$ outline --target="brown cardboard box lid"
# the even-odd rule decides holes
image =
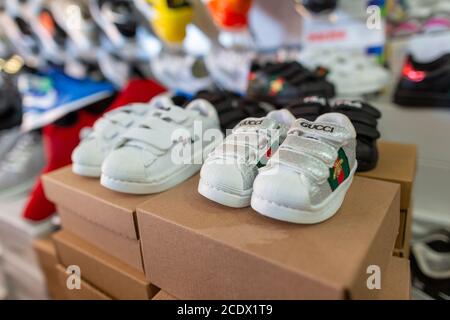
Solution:
[[[57,205],[57,209],[61,222],[64,229],[71,232],[87,242],[95,245],[96,247],[130,265],[140,272],[144,272],[143,262],[142,258],[140,240],[133,239],[120,234],[97,224],[93,223],[72,211],[64,207]]]
[[[401,209],[408,209],[410,205],[412,186],[415,178],[417,158],[417,147],[414,145],[380,141],[378,144],[379,159],[376,168],[370,171],[357,173],[357,175],[364,177],[398,183],[401,185]]]
[[[146,195],[133,195],[115,192],[108,189],[100,185],[99,179],[82,177],[74,174],[70,165],[43,176],[43,183],[46,196],[53,202],[70,210],[82,216],[93,223],[115,232],[125,237],[133,239],[138,239],[137,229],[135,225],[135,209],[137,205],[149,199],[152,196]]]
[[[104,252],[73,234],[64,230],[57,233],[53,236],[60,261],[63,266],[78,265],[80,268],[84,279],[110,296],[117,299],[126,300],[147,300],[152,298],[159,290],[159,289],[150,284],[143,273],[114,257]]]
[[[57,265],[56,270],[59,277],[61,287],[64,293],[64,297],[68,300],[112,300],[112,298],[108,296],[87,282],[81,279],[81,284],[80,289],[74,289],[72,290],[68,289],[66,284],[67,278],[66,269],[61,265]]]
[[[390,263],[387,271],[384,275],[384,279],[382,282],[382,292],[380,298],[384,300],[410,300],[411,296],[411,284],[410,265],[410,261],[404,258],[392,257],[391,263]]]
[[[160,290],[153,298],[152,300],[178,300],[178,299],[166,292],[162,290]]]
[[[339,212],[332,219],[316,225],[299,225],[286,223],[266,218],[256,213],[250,208],[234,209],[220,205],[201,196],[197,193],[198,175],[179,186],[156,197],[138,207],[138,217],[145,268],[155,284],[175,296],[184,299],[250,299],[279,298],[283,299],[318,298],[367,298],[366,273],[368,265],[375,264],[382,266],[389,263],[399,226],[399,185],[381,181],[356,177]]]

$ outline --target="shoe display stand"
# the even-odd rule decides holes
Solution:
[[[56,256],[54,267],[59,278],[60,289],[65,292],[65,299],[148,299],[163,300],[188,299],[409,299],[409,260],[392,255],[409,235],[409,207],[402,207],[402,202],[411,203],[410,196],[405,194],[405,189],[411,191],[415,167],[415,150],[412,146],[398,145],[380,142],[380,171],[363,174],[367,177],[356,177],[339,212],[332,219],[316,225],[296,225],[268,219],[256,213],[251,208],[233,209],[212,202],[197,193],[198,175],[170,190],[159,194],[143,196],[126,195],[105,189],[95,179],[76,176],[69,166],[44,176],[44,187],[47,197],[55,203],[61,216],[62,231],[52,235]],[[388,161],[395,167],[393,150],[403,152],[403,165],[410,162],[411,178],[383,171],[383,162]],[[67,267],[75,265],[80,268],[82,293],[67,288]],[[369,289],[368,283],[373,267],[381,272],[381,288]]]

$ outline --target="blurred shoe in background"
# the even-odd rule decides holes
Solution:
[[[56,69],[52,69],[43,75],[23,74],[19,77],[19,89],[23,96],[23,114],[22,129],[26,131],[40,128],[57,120],[69,113],[82,108],[113,95],[115,91],[113,85],[105,81],[97,81],[87,78],[82,80],[73,78]]]
[[[430,232],[419,240],[414,241],[412,245],[411,258],[412,283],[413,287],[412,293],[414,299],[423,299],[450,300],[450,232],[447,230],[438,230]]]
[[[1,198],[13,196],[23,193],[31,189],[45,164],[44,150],[43,149],[41,134],[35,131],[32,131],[19,136],[14,145],[6,154],[0,163],[0,196]]]
[[[390,78],[390,73],[377,62],[375,57],[367,55],[360,51],[342,50],[325,50],[305,50],[300,53],[299,61],[310,69],[315,69],[321,67],[326,68],[328,71],[326,78],[335,85],[337,96],[346,97],[360,97],[374,93],[379,93],[389,84]]]

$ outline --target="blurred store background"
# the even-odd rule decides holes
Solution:
[[[335,98],[362,98],[378,108],[382,114],[378,127],[382,140],[416,145],[418,154],[416,175],[411,196],[412,236],[403,255],[409,256],[410,245],[430,249],[435,271],[426,273],[412,256],[415,298],[450,299],[450,145],[447,139],[450,135],[450,0],[241,0],[0,0],[0,299],[48,299],[50,290],[32,244],[58,228],[58,218],[52,203],[46,199],[40,181],[41,175],[69,164],[71,152],[99,116],[112,108],[131,102],[147,101],[157,93],[167,89],[182,100],[188,100],[205,90],[243,97],[248,91],[252,65],[255,61],[298,62],[312,74],[307,77],[322,77],[334,85]]]

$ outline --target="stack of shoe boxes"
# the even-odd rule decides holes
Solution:
[[[205,199],[197,193],[198,175],[177,187],[152,198],[137,208],[144,262],[147,276],[157,286],[172,296],[182,299],[370,299],[382,298],[380,290],[368,284],[371,273],[379,273],[380,286],[389,273],[393,259],[392,254],[399,225],[400,189],[398,185],[371,179],[356,177],[338,214],[328,221],[315,225],[295,225],[272,220],[255,213],[251,208],[231,209]],[[408,268],[390,278],[400,277],[408,282]]]
[[[55,228],[50,219],[40,223],[31,223],[26,221],[22,218],[21,213],[27,196],[2,200],[0,208],[0,243],[3,248],[3,269],[5,274],[8,287],[8,298],[17,299],[47,299],[48,295],[44,277],[41,270],[32,245],[34,240],[52,232]]]
[[[70,166],[54,172],[44,177],[44,186],[47,197],[55,203],[61,220],[62,230],[53,236],[58,260],[57,272],[62,286],[66,293],[67,299],[150,299],[159,291],[145,275],[144,270],[135,210],[138,205],[148,200],[152,196],[135,196],[113,192],[101,186],[98,179],[85,178],[73,174]],[[72,267],[78,268],[82,283],[81,290],[65,285],[71,277],[70,271]]]
[[[378,146],[379,152],[379,160],[376,168],[367,172],[359,173],[360,176],[375,179],[396,183],[400,184],[401,188],[400,217],[400,225],[394,251],[394,255],[400,257],[409,258],[410,243],[412,232],[412,222],[413,218],[412,205],[412,193],[416,170],[417,154],[417,150],[415,145],[404,144],[388,142],[379,142]]]
[[[37,239],[33,242],[33,246],[39,261],[41,268],[46,280],[46,284],[48,292],[50,298],[56,300],[61,300],[66,299],[65,293],[61,285],[56,268],[58,263],[56,251],[55,246],[51,238],[51,235]]]
[[[145,196],[128,195],[111,191],[102,187],[97,179],[79,177],[73,174],[70,166],[46,175],[44,185],[47,196],[57,204],[63,230],[53,236],[58,258],[57,268],[61,283],[65,288],[70,276],[70,267],[77,266],[81,274],[82,291],[66,289],[67,299],[153,299],[158,300],[193,299],[408,299],[410,287],[409,260],[391,256],[398,238],[401,221],[401,203],[406,201],[400,179],[372,179],[356,176],[339,213],[330,220],[314,225],[298,225],[272,220],[255,213],[251,208],[233,209],[212,202],[197,193],[198,175],[163,193]],[[380,145],[380,163],[385,158],[386,148]]]

